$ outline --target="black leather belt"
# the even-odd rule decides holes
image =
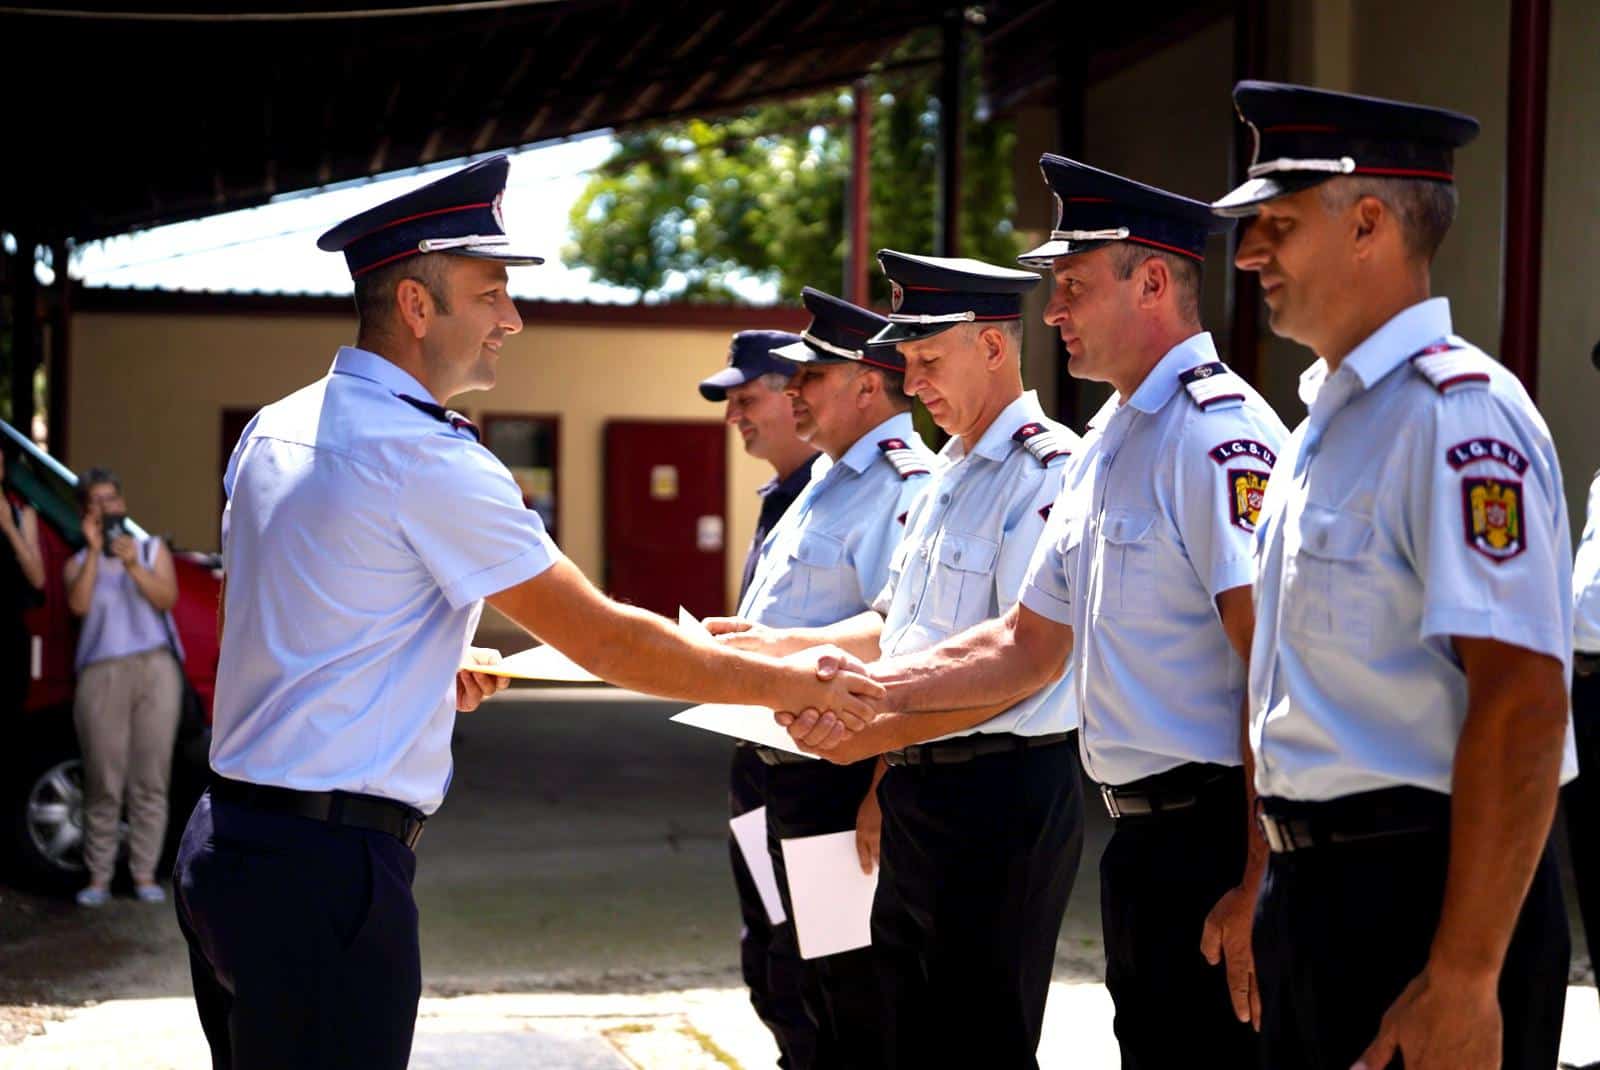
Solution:
[[[758,757],[763,763],[769,766],[810,763],[816,761],[812,757],[805,755],[755,744],[755,750]]]
[[[1280,854],[1339,844],[1349,844],[1446,830],[1450,819],[1450,796],[1416,787],[1400,787],[1367,792],[1322,802],[1297,802],[1273,798],[1259,799],[1257,819],[1272,853]]]
[[[1067,742],[1072,737],[1070,732],[1036,736],[1023,736],[1006,733],[982,733],[910,746],[885,753],[883,757],[888,765],[902,767],[910,766],[958,764],[984,756],[1052,746]]]
[[[1242,768],[1206,763],[1187,763],[1170,770],[1121,785],[1100,784],[1101,797],[1111,818],[1143,817],[1194,808],[1212,791],[1243,784]]]
[[[1574,651],[1574,670],[1578,676],[1587,676],[1600,674],[1600,653],[1594,653],[1582,651]]]
[[[412,806],[381,797],[340,791],[314,792],[243,782],[213,775],[210,787],[213,797],[232,803],[269,812],[310,818],[333,824],[384,832],[413,849],[420,838],[426,818]]]

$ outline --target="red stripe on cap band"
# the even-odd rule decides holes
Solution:
[[[1453,173],[1447,172],[1421,169],[1387,168],[1357,166],[1352,173],[1399,177],[1428,178],[1453,183]]]
[[[1124,240],[1157,248],[1190,258],[1203,263],[1204,259],[1203,254],[1198,254],[1190,250],[1170,245],[1151,239],[1131,235]]]
[[[367,232],[352,240],[348,245],[390,228],[418,220],[435,216],[465,211],[492,207],[492,202],[469,204],[443,208],[416,214],[388,222]]]
[[[373,270],[399,260],[413,256],[420,255],[420,249],[409,249],[382,259],[374,263],[352,272],[352,278],[357,278]]]
[[[1065,199],[1070,203],[1112,203],[1110,198],[1081,196],[1083,197],[1070,197]]]

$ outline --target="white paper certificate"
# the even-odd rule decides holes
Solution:
[[[853,830],[781,841],[801,958],[812,959],[868,946],[871,942],[870,925],[871,909],[878,878],[876,868],[870,876],[861,873]]]
[[[768,845],[767,810],[764,806],[731,819],[729,824],[747,868],[750,873],[770,922],[774,925],[783,923],[787,918],[782,902]]]

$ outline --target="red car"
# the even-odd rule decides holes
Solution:
[[[77,477],[2,420],[0,432],[17,453],[7,466],[5,493],[37,510],[46,578],[43,604],[25,613],[32,644],[32,684],[22,709],[0,709],[6,745],[0,749],[0,801],[4,822],[0,845],[16,878],[32,886],[56,890],[76,889],[87,879],[82,859],[84,793],[82,763],[73,723],[74,661],[79,623],[68,608],[63,575],[64,564],[83,544]],[[218,659],[216,619],[221,564],[217,555],[173,550],[179,593],[173,613],[185,652],[184,673],[200,699],[208,727]],[[174,753],[166,857],[169,862],[182,829],[208,775],[209,728],[181,730]]]

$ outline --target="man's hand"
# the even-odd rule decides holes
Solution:
[[[856,846],[862,873],[870,876],[877,868],[880,850],[882,815],[875,790],[868,790],[858,810],[856,826]]]
[[[1376,1038],[1361,1055],[1351,1070],[1384,1070],[1398,1053],[1409,1070],[1500,1070],[1502,1051],[1502,1021],[1496,976],[1479,976],[1449,982],[1434,976],[1431,965],[1409,984],[1382,1019]]]
[[[1201,952],[1212,966],[1225,961],[1229,993],[1235,1015],[1240,1022],[1249,1022],[1259,1033],[1261,1020],[1261,1006],[1253,956],[1252,931],[1257,889],[1237,886],[1224,894],[1208,914],[1203,927]]]
[[[878,721],[857,732],[848,731],[833,714],[813,709],[796,712],[776,712],[774,716],[778,724],[786,729],[800,750],[840,765],[846,765],[879,755],[892,748],[893,744],[885,740],[877,729],[884,722]]]
[[[778,655],[782,654],[779,631],[768,626],[737,618],[708,618],[703,622],[709,632],[723,645],[742,651]]]
[[[885,689],[872,679],[861,662],[837,647],[821,646],[796,652],[783,658],[784,662],[804,671],[794,674],[793,684],[774,705],[775,710],[829,710],[848,731],[860,731],[880,712]]]
[[[459,712],[472,712],[488,697],[506,688],[510,682],[507,678],[464,670],[459,670],[456,679],[456,707]],[[470,647],[467,652],[467,661],[479,665],[492,665],[501,660],[501,653],[495,649]]]

